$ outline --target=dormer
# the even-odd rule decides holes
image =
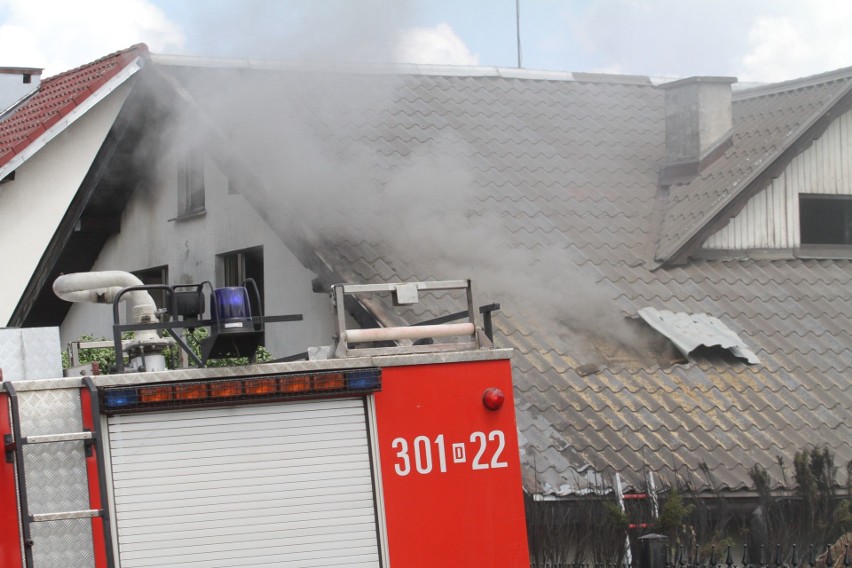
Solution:
[[[787,258],[852,258],[852,110],[848,110],[833,119],[822,134],[808,147],[796,156],[760,191],[750,198],[743,209],[724,227],[709,237],[702,247],[702,253],[718,252]]]
[[[730,146],[717,158],[700,169],[695,177],[665,182],[661,174],[660,210],[654,259],[656,266],[682,264],[693,258],[852,258],[852,67],[816,76],[734,92],[732,99],[732,134]]]

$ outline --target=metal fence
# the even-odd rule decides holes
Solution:
[[[842,555],[838,554],[837,546],[828,545],[822,546],[811,545],[802,551],[795,543],[786,549],[779,544],[771,551],[762,546],[759,551],[750,551],[748,546],[743,546],[739,564],[735,559],[735,553],[729,545],[724,551],[718,551],[714,548],[702,558],[699,553],[692,554],[682,546],[678,547],[663,546],[656,560],[653,554],[641,554],[637,561],[622,564],[596,563],[531,562],[531,568],[815,568],[822,567],[831,568],[838,565],[848,568],[852,568],[852,554],[849,544],[843,545]]]

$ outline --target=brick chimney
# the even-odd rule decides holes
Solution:
[[[38,68],[10,67],[0,67],[0,114],[1,114],[29,94],[38,89],[41,78],[42,69]]]
[[[665,92],[666,157],[660,176],[661,186],[688,182],[724,153],[731,146],[732,128],[731,85],[738,80],[732,77],[716,77],[698,76],[659,85]]]

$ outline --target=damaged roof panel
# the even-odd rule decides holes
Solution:
[[[692,314],[674,312],[647,307],[641,309],[638,313],[649,325],[668,338],[687,359],[698,346],[714,347],[718,346],[728,350],[737,357],[746,360],[751,364],[759,364],[760,360],[754,352],[731,330],[717,318],[704,313]]]

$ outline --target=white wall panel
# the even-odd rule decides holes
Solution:
[[[0,327],[5,326],[12,315],[48,245],[94,160],[130,91],[132,81],[120,86],[49,142],[34,155],[15,170],[15,180],[0,186],[0,242],[5,243],[0,249],[0,266],[5,267],[0,281]]]

